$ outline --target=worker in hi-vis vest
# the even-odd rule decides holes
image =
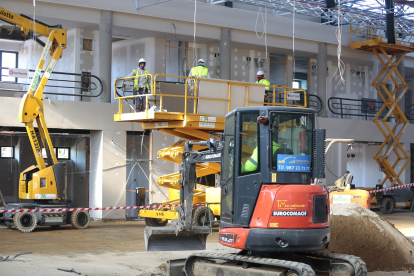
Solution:
[[[256,83],[262,84],[266,85],[265,90],[269,90],[270,88],[270,83],[266,78],[265,80],[264,73],[262,70],[259,70],[257,73],[257,79]]]
[[[145,58],[140,58],[138,64],[139,62],[139,66],[138,68],[133,70],[127,77],[135,76],[134,81],[134,85],[133,92],[134,90],[134,95],[138,95],[149,94],[150,92],[150,78],[151,77],[146,74],[150,74],[148,70],[145,69],[146,63]],[[146,102],[146,98],[142,97],[136,97],[136,101],[135,102],[136,106],[136,110],[137,112],[144,111],[145,109]]]
[[[208,68],[205,67],[205,62],[203,59],[199,59],[196,67],[194,67],[190,70],[189,77],[207,78],[211,78]]]
[[[258,167],[258,147],[256,146],[251,156],[245,163],[242,167],[241,169],[242,173],[251,172],[256,171]],[[277,143],[273,141],[273,148],[272,155],[273,157],[275,153],[280,147],[281,146]]]

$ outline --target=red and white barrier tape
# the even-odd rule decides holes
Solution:
[[[388,188],[384,188],[382,189],[369,191],[369,193],[372,193],[381,192],[393,190],[407,188],[413,186],[414,186],[414,183],[409,183],[411,184],[400,185],[402,186],[396,186]]]
[[[138,206],[116,207],[112,207],[90,208],[61,208],[39,209],[17,209],[19,210],[12,209],[0,210],[0,213],[13,213],[32,212],[53,213],[65,212],[74,211],[87,211],[108,210],[124,210],[145,209],[151,209],[169,207],[177,207],[181,205],[177,204],[175,205],[158,205]],[[197,204],[192,205],[195,206],[202,206],[208,204],[218,204],[216,203],[199,203]]]

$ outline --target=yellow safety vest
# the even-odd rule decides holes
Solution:
[[[139,70],[137,69],[132,70],[135,72],[136,76],[136,78],[134,78],[134,89],[145,88],[149,90],[149,84],[148,82],[149,76],[145,76],[146,80],[145,81],[145,85],[141,87],[139,87]],[[150,74],[148,70],[145,69],[145,74]]]
[[[266,85],[265,89],[268,90],[269,90],[270,86],[269,88],[270,84],[271,83],[267,80],[263,78],[259,81],[256,81],[256,83],[264,84]]]
[[[242,167],[241,170],[243,172],[251,172],[256,170],[258,166],[258,147],[256,147],[253,152],[251,156]],[[280,145],[275,142],[273,142],[273,156],[280,147]]]
[[[194,77],[207,77],[208,75],[208,68],[207,68],[203,66],[196,66],[198,67],[193,67],[191,70],[191,75]]]

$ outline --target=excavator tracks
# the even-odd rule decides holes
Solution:
[[[332,253],[320,252],[308,252],[303,255],[326,259],[343,261],[350,264],[354,269],[355,273],[355,276],[366,276],[367,274],[367,268],[365,262],[359,257],[351,255],[343,254]]]
[[[193,266],[195,262],[198,258],[219,260],[240,262],[244,263],[260,265],[266,265],[276,267],[281,267],[286,268],[290,270],[294,270],[298,272],[300,276],[314,276],[316,275],[313,269],[309,265],[302,263],[298,262],[281,260],[277,259],[266,258],[251,256],[243,256],[232,254],[223,254],[205,253],[197,254],[193,254],[188,257],[185,263],[185,272],[187,276],[195,276],[193,270]]]
[[[196,276],[194,273],[194,265],[197,260],[212,260],[229,261],[238,263],[242,263],[244,267],[263,265],[278,268],[284,268],[288,270],[288,275],[309,276],[315,276],[317,275],[311,266],[303,262],[298,262],[294,261],[260,257],[256,256],[247,256],[232,254],[199,253],[188,256],[185,262],[184,269],[187,276]],[[339,261],[344,262],[352,267],[354,271],[350,272],[349,276],[367,276],[367,270],[365,262],[363,262],[361,258],[351,255],[331,253],[315,252],[307,252],[298,254],[308,258],[314,258],[326,260]],[[335,272],[331,275],[335,276]]]

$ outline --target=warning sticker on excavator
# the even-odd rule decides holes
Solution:
[[[332,203],[336,204],[337,203],[351,203],[351,200],[352,196],[350,195],[334,194],[332,196]]]

